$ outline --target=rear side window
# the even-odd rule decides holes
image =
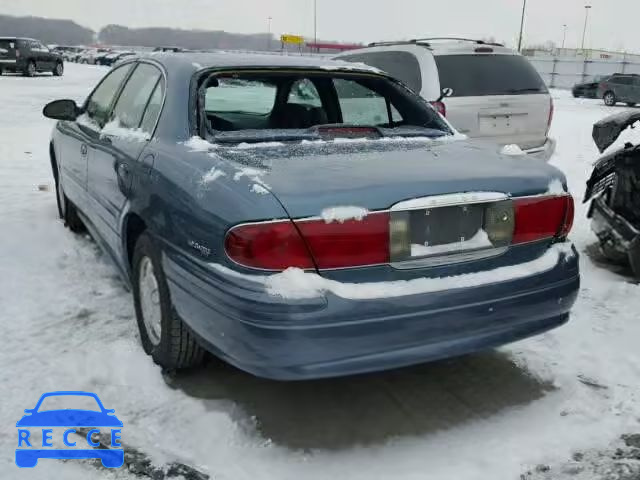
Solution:
[[[337,59],[353,62],[360,62],[375,67],[388,73],[401,81],[418,93],[422,90],[422,77],[419,63],[417,59],[413,54],[403,51],[389,51],[387,52],[375,52],[351,55],[340,57]]]
[[[131,68],[131,63],[114,70],[107,75],[89,98],[86,107],[86,113],[88,117],[100,127],[104,126],[108,119],[113,101],[123,81],[126,77]]]
[[[11,40],[4,40],[0,39],[0,54],[6,54],[11,52],[15,50],[15,41]]]
[[[236,113],[258,115],[266,115],[272,112],[275,102],[277,89],[275,84],[268,83],[260,80],[256,80],[233,78],[220,78],[218,81],[218,86],[209,88],[206,90],[205,109],[209,112],[221,112]]]
[[[524,57],[517,55],[444,55],[435,57],[440,79],[441,88],[452,88],[454,97],[527,94],[547,93],[548,91],[542,79],[535,69]]]
[[[630,77],[613,77],[611,80],[612,83],[623,85],[630,85],[633,83],[633,79]]]
[[[402,118],[397,110],[386,98],[372,90],[354,81],[343,79],[335,79],[334,84],[338,97],[344,123],[354,125],[385,125],[402,122]],[[391,119],[388,117],[391,112]]]
[[[139,127],[148,102],[153,92],[161,77],[161,72],[157,67],[144,63],[140,63],[137,67],[128,80],[116,104],[113,114],[113,118],[118,120],[121,127],[134,129]]]

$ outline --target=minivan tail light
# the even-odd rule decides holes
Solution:
[[[548,122],[546,131],[546,135],[548,135],[549,131],[550,131],[554,115],[555,106],[554,105],[553,98],[550,98],[550,107],[549,111]]]
[[[574,208],[574,202],[570,194],[558,196],[545,196],[521,198],[514,199],[515,222],[512,244],[519,244],[553,238],[564,239],[568,234],[573,224]]]
[[[429,103],[444,117],[446,117],[446,105],[441,101],[434,101]]]

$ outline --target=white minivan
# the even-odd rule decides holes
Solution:
[[[553,101],[541,77],[525,57],[502,45],[477,40],[441,38],[375,43],[366,48],[343,52],[333,58],[345,61],[361,62],[385,71],[400,80],[437,108],[459,132],[502,145],[516,144],[524,153],[548,161],[555,149],[555,141],[548,137],[554,111]],[[443,95],[446,90],[449,96]]]

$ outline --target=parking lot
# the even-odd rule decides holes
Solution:
[[[555,116],[551,134],[559,144],[551,163],[564,171],[576,203],[576,218],[571,238],[581,253],[582,288],[570,322],[555,331],[490,352],[386,373],[301,383],[281,383],[263,380],[213,362],[200,371],[166,377],[140,348],[131,298],[111,265],[90,238],[73,236],[58,219],[47,144],[53,123],[41,115],[42,106],[57,98],[83,99],[107,69],[97,66],[66,64],[65,77],[42,75],[34,78],[0,77],[0,103],[4,108],[0,123],[0,241],[1,315],[5,319],[0,352],[0,384],[6,396],[0,406],[4,471],[13,466],[15,420],[44,390],[99,390],[102,401],[113,407],[124,424],[122,443],[140,450],[157,467],[178,461],[216,479],[317,479],[434,478],[496,479],[545,478],[549,467],[555,478],[593,478],[591,471],[624,465],[632,473],[638,461],[612,458],[604,452],[623,446],[621,435],[640,433],[640,356],[638,352],[640,288],[623,269],[607,266],[597,255],[582,199],[585,182],[598,155],[590,136],[593,122],[627,107],[607,108],[598,100],[573,99],[567,91],[554,90]],[[99,471],[92,463],[50,462],[47,469],[25,473],[25,478],[128,478],[134,474]],[[634,137],[633,131],[624,133],[617,146]]]

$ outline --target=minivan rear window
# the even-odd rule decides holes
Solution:
[[[519,55],[445,55],[435,56],[440,78],[440,88],[453,88],[453,97],[529,94],[547,93],[548,91],[541,77],[528,60]]]

